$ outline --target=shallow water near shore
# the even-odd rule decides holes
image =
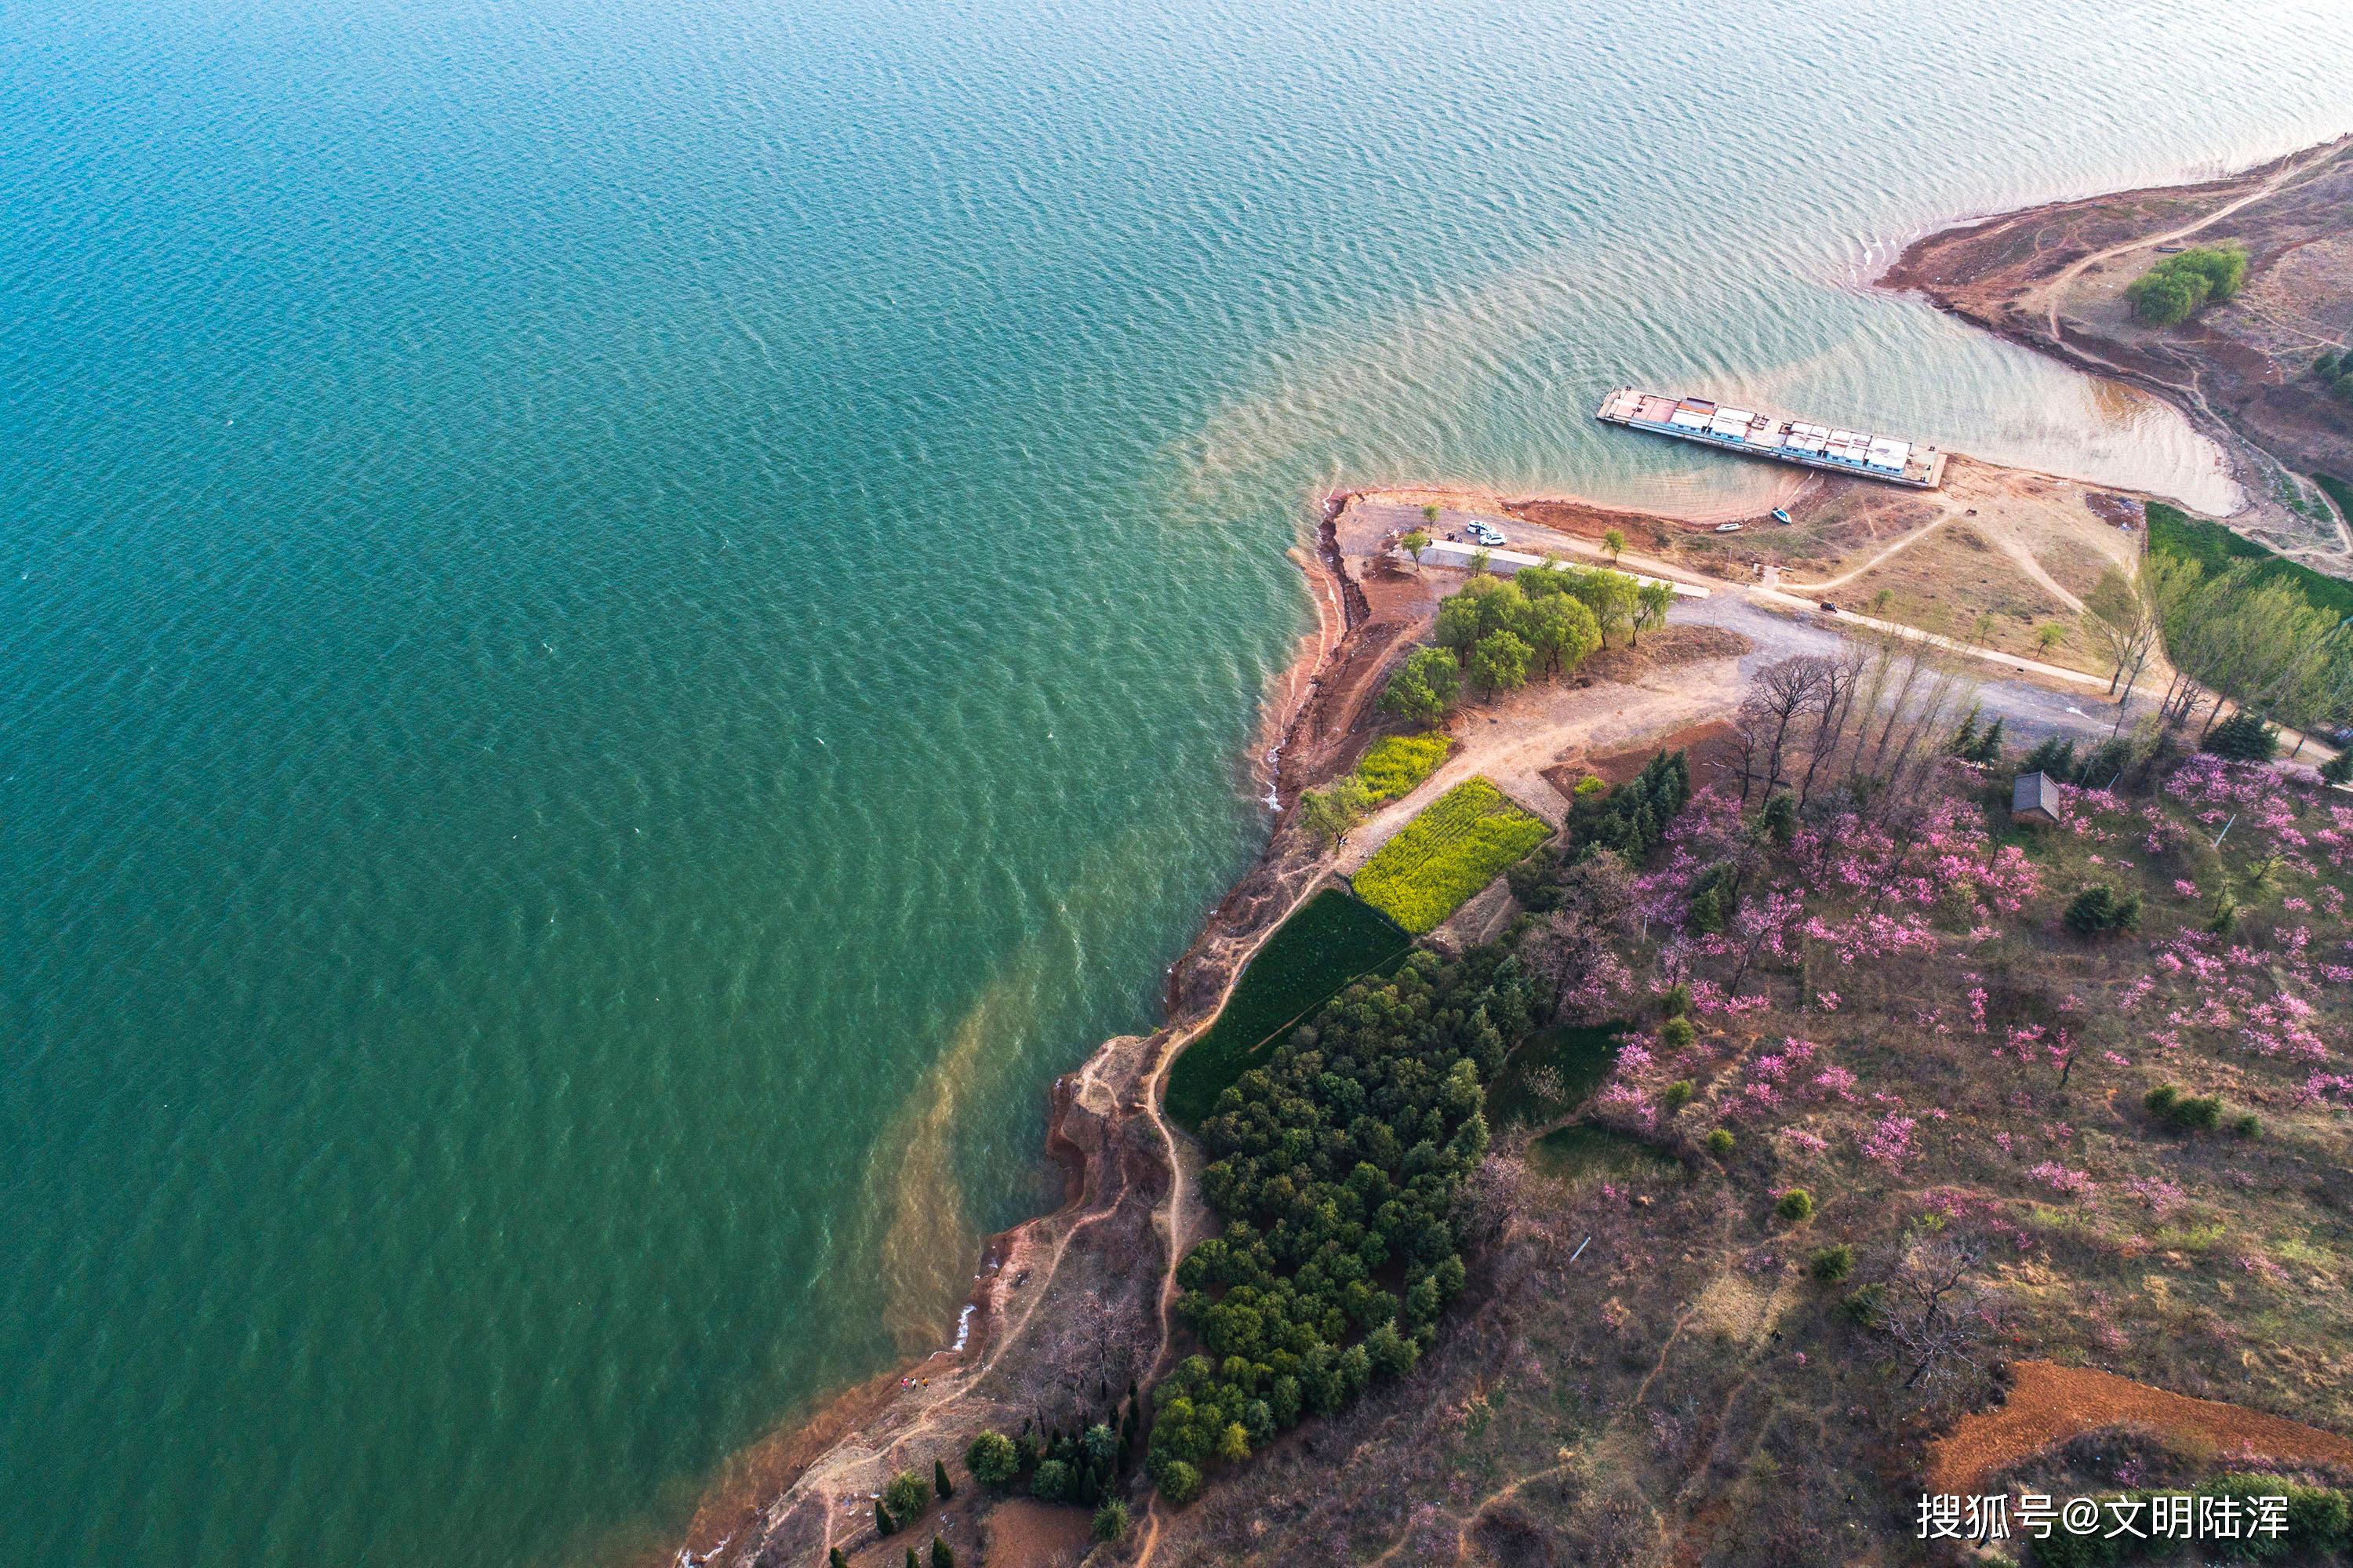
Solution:
[[[1247,769],[1257,702],[1307,616],[1288,546],[1320,486],[1430,480],[1625,502],[1767,492],[1773,471],[1596,427],[1593,402],[1620,379],[1753,399],[2215,506],[2228,491],[2181,419],[1859,284],[1912,233],[1966,214],[2241,165],[2348,129],[2353,20],[2336,6],[2143,5],[2120,43],[2093,5],[1686,10],[1673,30],[1601,4],[1214,7],[389,0],[30,0],[0,26],[0,1537],[12,1562],[509,1568],[617,1559],[669,1539],[727,1459],[821,1393],[952,1339],[979,1239],[1054,1198],[1039,1150],[1047,1085],[1106,1034],[1154,1022],[1166,971],[1267,828]]]

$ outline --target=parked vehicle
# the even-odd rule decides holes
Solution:
[[[1819,607],[1822,612],[1833,614],[1838,613],[1838,609],[1834,602],[1826,599],[1820,602]]]
[[[1789,513],[1785,509],[1777,507],[1771,511],[1771,515],[1776,522],[1784,524],[1790,524],[1793,520]]]
[[[1506,542],[1505,536],[1499,531],[1481,522],[1473,521],[1467,524],[1467,531],[1474,541],[1485,546],[1495,547],[1504,546]]]
[[[1720,535],[1741,531],[1743,526],[1739,522],[1726,522],[1716,526],[1715,532]]]

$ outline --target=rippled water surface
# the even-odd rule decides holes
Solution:
[[[607,0],[0,0],[0,1556],[12,1563],[503,1568],[596,1559],[663,1538],[725,1458],[821,1391],[946,1339],[981,1236],[1039,1204],[1043,1087],[1103,1034],[1152,1022],[1162,972],[1265,831],[1242,765],[1258,695],[1303,622],[1288,544],[1319,483],[1452,478],[1632,500],[1759,486],[1759,470],[1598,429],[1589,407],[1617,379],[1736,395],[2216,503],[2227,493],[2185,426],[1860,284],[1906,235],[1965,213],[2242,164],[2348,128],[2353,21],[2335,5],[1709,5],[1300,4],[1249,6]]]

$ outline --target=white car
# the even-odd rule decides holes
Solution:
[[[1506,544],[1505,536],[1497,530],[1482,523],[1474,521],[1466,524],[1465,531],[1475,543],[1490,547],[1498,547]]]
[[[1726,522],[1716,526],[1715,532],[1718,534],[1726,534],[1741,531],[1744,525],[1737,522]]]

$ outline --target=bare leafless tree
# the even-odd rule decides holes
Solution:
[[[1858,642],[1848,642],[1835,658],[1829,661],[1805,776],[1797,793],[1801,807],[1810,800],[1818,778],[1822,778],[1825,765],[1833,762],[1842,745],[1845,731],[1864,672],[1870,662],[1870,651]]]
[[[1595,849],[1571,863],[1561,874],[1561,902],[1530,934],[1521,949],[1523,961],[1550,990],[1552,1012],[1559,1012],[1570,991],[1591,973],[1604,954],[1634,935],[1637,915],[1632,872],[1621,856],[1608,849]]]
[[[1810,716],[1820,713],[1833,662],[1819,655],[1799,655],[1776,662],[1759,671],[1739,710],[1736,724],[1753,734],[1763,755],[1764,789],[1768,795],[1782,782],[1782,763],[1793,729],[1802,731]]]
[[[1982,1242],[1939,1232],[1913,1238],[1906,1245],[1883,1287],[1880,1324],[1901,1361],[1911,1368],[1901,1385],[1907,1390],[1928,1390],[1974,1372],[1988,1314],[1982,1290],[1972,1277],[1984,1262]]]

